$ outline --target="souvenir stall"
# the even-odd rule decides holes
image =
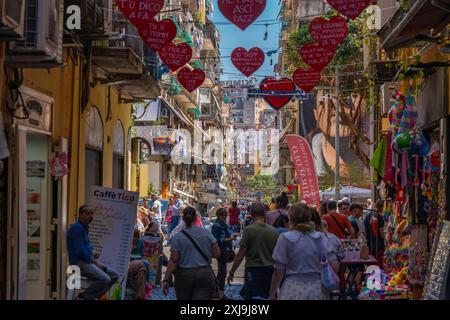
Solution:
[[[368,299],[409,298],[420,299],[424,284],[437,227],[440,220],[439,213],[443,205],[441,185],[439,132],[421,130],[417,125],[418,114],[415,100],[410,90],[408,94],[397,93],[395,101],[389,113],[390,128],[381,141],[372,161],[372,165],[377,162],[383,165],[375,167],[380,179],[378,188],[380,197],[384,202],[385,237],[386,247],[384,259],[384,264],[381,276],[382,281],[380,290],[363,290],[360,298]]]

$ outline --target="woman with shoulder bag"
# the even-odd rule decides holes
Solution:
[[[224,298],[225,281],[227,273],[227,263],[232,263],[235,257],[235,253],[233,249],[233,240],[237,239],[237,234],[232,234],[230,230],[230,226],[226,222],[228,214],[227,210],[224,208],[220,208],[217,212],[217,218],[213,226],[211,231],[218,244],[221,251],[221,256],[217,259],[218,267],[218,271],[217,276],[219,288],[219,298],[222,299]]]
[[[326,291],[330,290],[332,285],[336,287],[336,275],[329,265],[328,261],[330,257],[326,249],[328,245],[327,240],[324,234],[315,230],[315,225],[312,220],[312,213],[309,207],[305,204],[297,204],[292,206],[289,212],[289,217],[291,228],[289,232],[280,235],[275,249],[273,253],[273,258],[275,262],[275,270],[273,275],[270,296],[270,300],[324,300],[329,299]],[[281,287],[280,286],[284,277],[286,277]],[[327,290],[323,291],[324,286]]]
[[[165,275],[163,283],[163,292],[167,296],[169,288],[169,280],[176,267],[175,278],[175,288],[177,300],[212,300],[216,292],[216,278],[213,270],[211,266],[212,258],[220,258],[220,250],[216,240],[209,231],[194,225],[196,218],[196,210],[191,207],[187,207],[183,213],[183,219],[185,226],[181,231],[175,234],[172,240],[171,253],[170,260]]]

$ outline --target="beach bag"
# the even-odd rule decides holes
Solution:
[[[339,289],[340,283],[339,277],[336,274],[332,267],[329,263],[327,257],[326,248],[324,240],[322,236],[321,243],[321,274],[322,286],[325,291],[330,292],[334,291]]]

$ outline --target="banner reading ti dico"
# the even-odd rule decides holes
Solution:
[[[126,284],[131,251],[134,228],[136,221],[139,193],[116,189],[93,186],[91,190],[89,204],[94,210],[94,218],[89,228],[89,232],[92,244],[95,252],[100,254],[99,262],[111,269],[115,270],[120,276],[118,281],[107,294],[109,300],[123,300],[125,295]]]
[[[302,198],[309,205],[313,205],[319,208],[320,206],[320,201],[318,181],[311,149],[307,141],[303,137],[296,135],[287,135],[287,141],[293,163],[295,167],[298,179],[298,184],[300,185]]]

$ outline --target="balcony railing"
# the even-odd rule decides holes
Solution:
[[[81,30],[74,30],[75,33],[86,35],[92,35],[93,36],[103,34],[109,31],[109,25],[111,21],[110,14],[112,8],[108,8],[109,0],[64,0],[65,12],[67,12],[67,7],[74,5],[78,6],[81,11]]]
[[[123,15],[121,12],[115,11],[113,15],[113,22],[112,26],[113,32],[117,32],[121,35],[118,38],[110,41],[110,47],[125,47],[129,48],[139,57],[143,60],[144,52],[144,44],[142,39],[139,34],[136,27],[130,23]]]

